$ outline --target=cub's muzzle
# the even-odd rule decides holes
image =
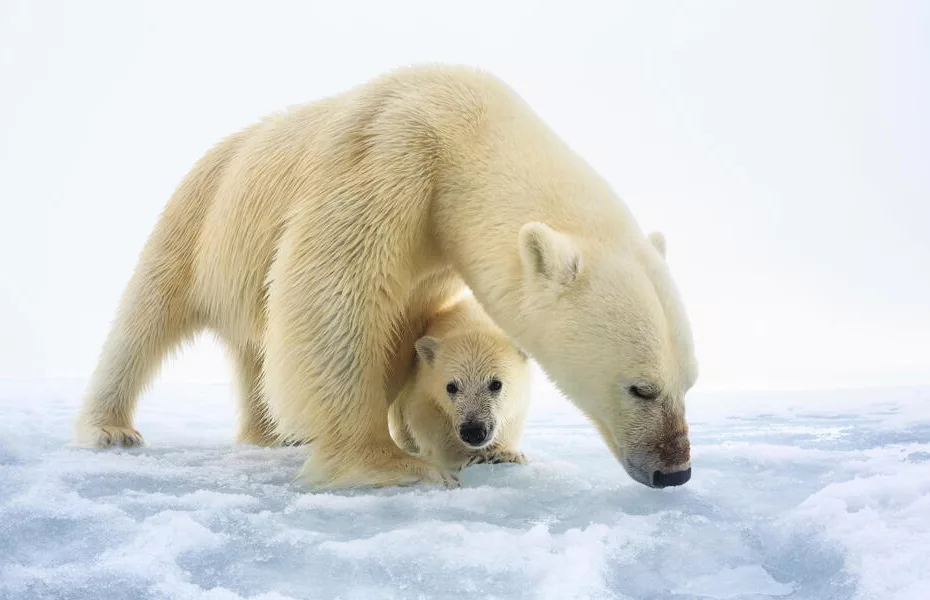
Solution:
[[[487,442],[490,434],[490,430],[486,424],[479,422],[472,421],[464,423],[460,428],[459,433],[460,439],[466,444],[473,447],[480,447]]]

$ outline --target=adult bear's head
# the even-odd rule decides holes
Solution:
[[[615,243],[572,236],[538,222],[529,222],[520,228],[518,241],[524,277],[521,304],[525,346],[562,391],[593,421],[613,453],[633,479],[653,488],[684,484],[690,477],[690,452],[684,398],[698,376],[689,321],[665,262],[665,241],[660,233],[645,236],[638,231],[630,231]]]

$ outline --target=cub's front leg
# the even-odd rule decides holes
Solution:
[[[477,464],[497,464],[506,463],[527,464],[527,460],[525,456],[522,452],[504,447],[496,444],[491,444],[488,447],[477,452],[467,462],[466,466]]]

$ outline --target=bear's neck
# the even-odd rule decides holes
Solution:
[[[506,104],[489,108],[484,126],[460,140],[446,139],[437,169],[431,215],[432,236],[444,258],[456,270],[497,325],[521,345],[533,346],[523,304],[524,275],[519,253],[518,234],[524,223],[538,221],[578,239],[596,240],[608,247],[617,244],[637,227],[631,214],[606,182],[543,123],[524,107],[508,113]]]

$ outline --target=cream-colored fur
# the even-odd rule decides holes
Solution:
[[[415,345],[418,355],[413,374],[391,406],[389,412],[389,423],[393,439],[405,450],[452,471],[457,471],[470,464],[511,462],[526,463],[525,457],[519,449],[529,403],[529,360],[487,316],[471,295],[466,295],[453,301],[429,319],[424,335]],[[476,446],[470,446],[459,436],[462,426],[484,426],[490,435]],[[500,385],[500,390],[492,390],[490,384],[496,380]],[[446,388],[451,384],[456,388],[452,394]]]
[[[221,141],[194,166],[168,204],[145,247],[126,290],[77,421],[77,441],[93,446],[131,445],[143,442],[132,426],[137,399],[167,352],[203,328],[212,329],[231,347],[242,387],[240,440],[309,441],[313,450],[301,474],[317,486],[388,485],[427,482],[455,484],[451,473],[398,449],[388,432],[388,402],[402,386],[425,318],[466,284],[499,327],[529,353],[599,428],[606,442],[632,476],[649,485],[651,472],[681,470],[689,465],[683,398],[697,376],[688,321],[664,260],[607,183],[561,141],[510,88],[489,74],[462,67],[430,66],[399,69],[343,93],[273,115]],[[641,400],[630,390],[645,390],[656,399]]]

